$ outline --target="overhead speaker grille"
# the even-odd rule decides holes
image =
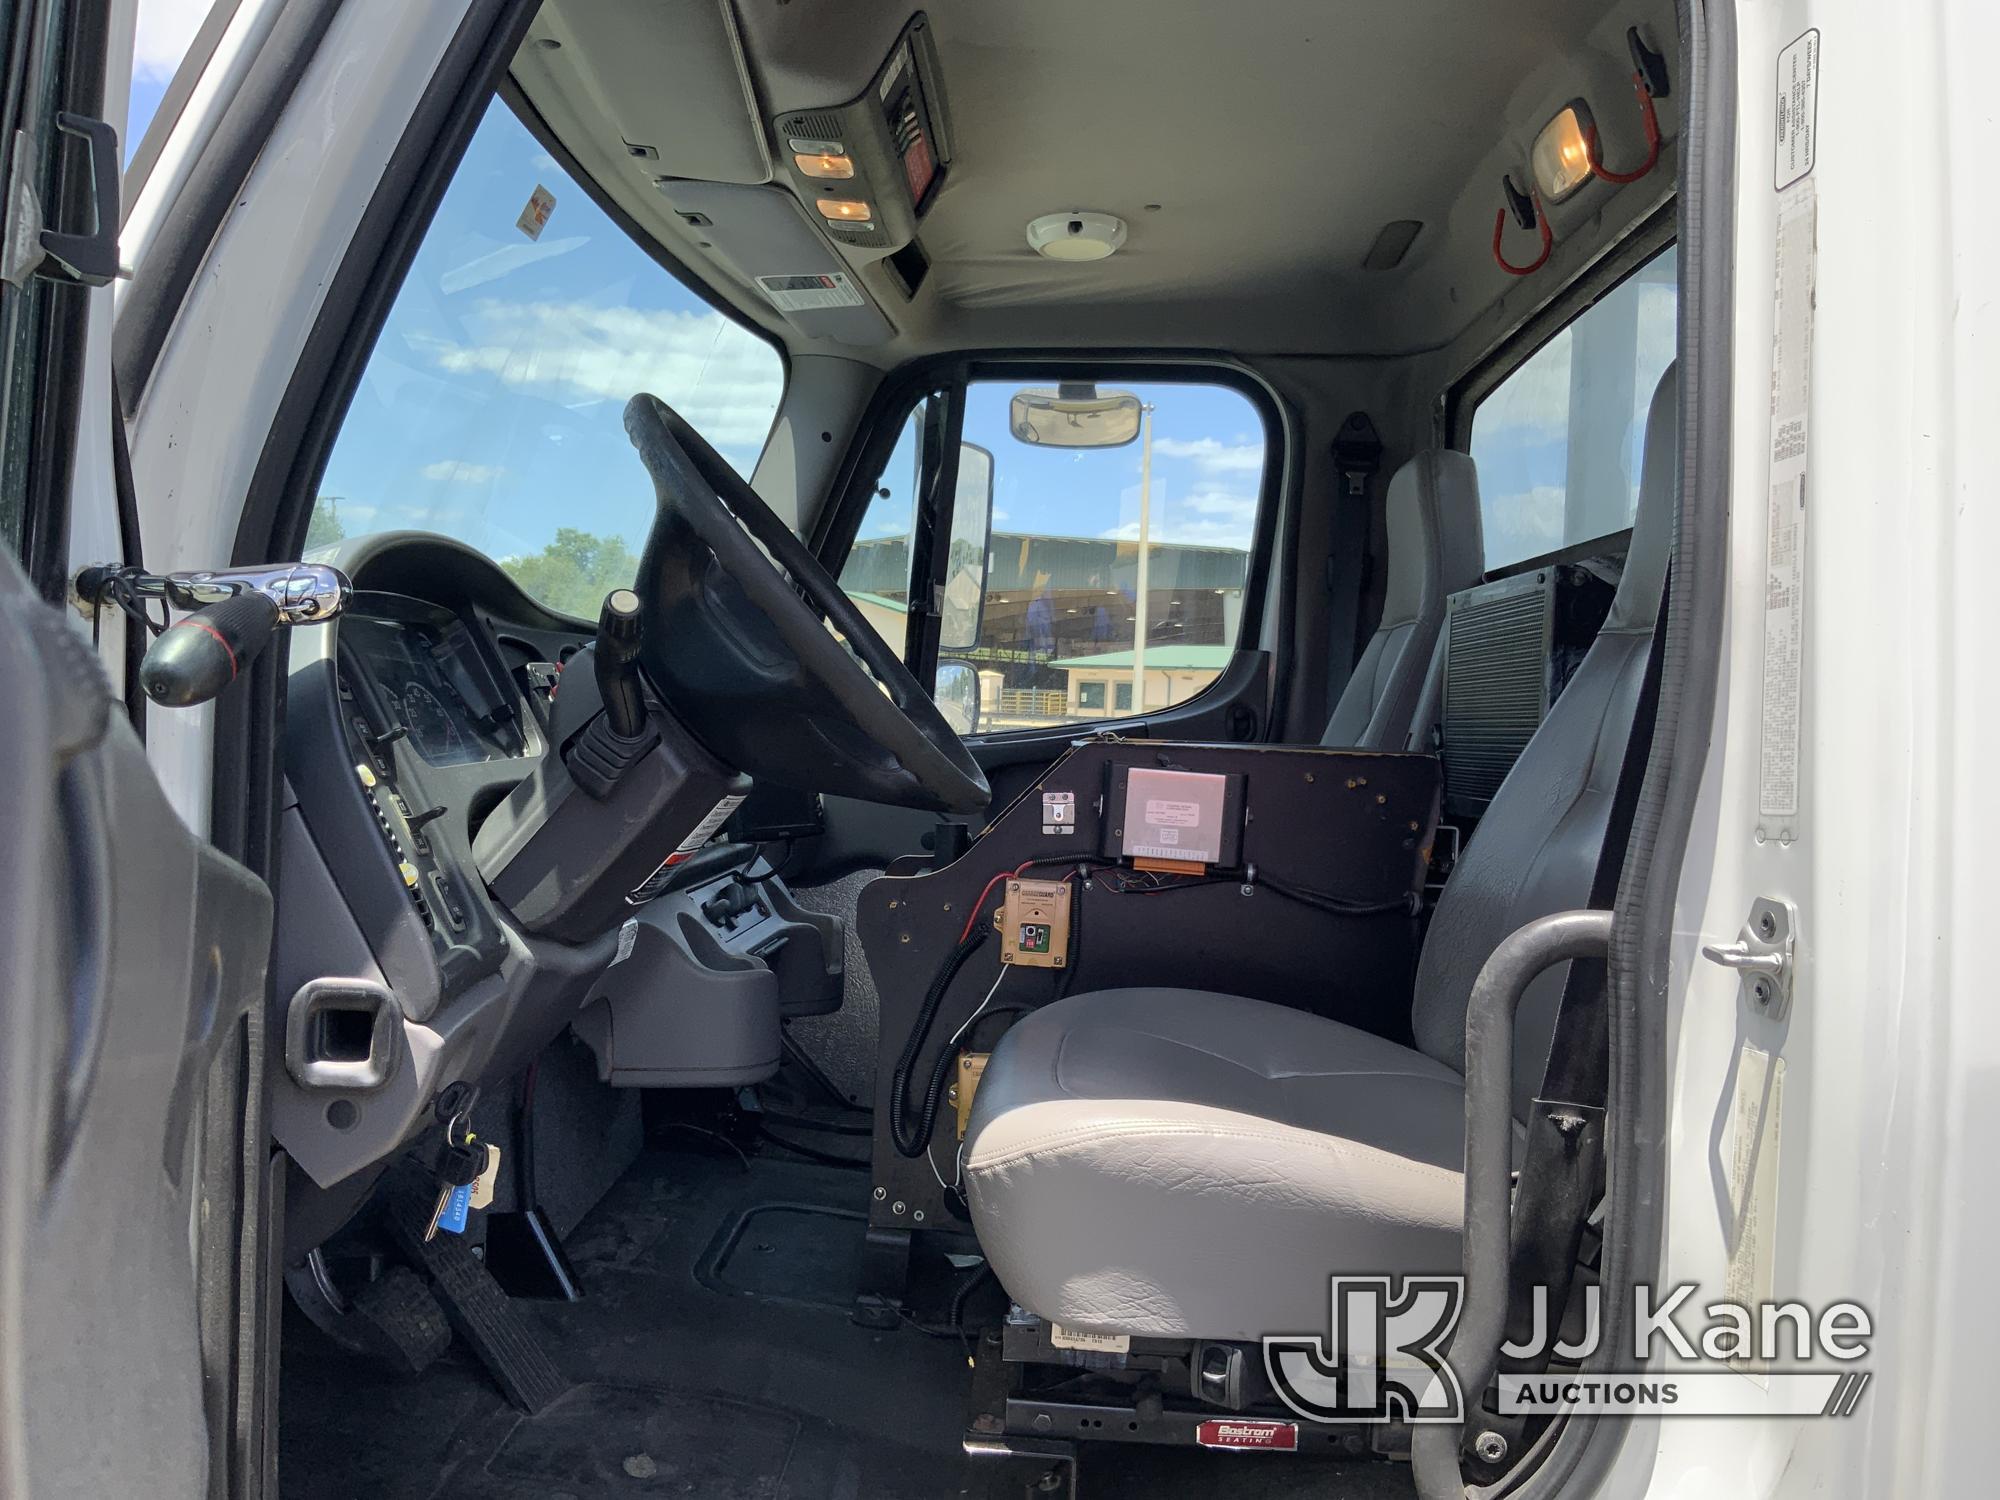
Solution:
[[[780,123],[780,129],[786,136],[824,140],[840,141],[843,135],[841,123],[838,117],[829,113],[808,112],[792,116]]]

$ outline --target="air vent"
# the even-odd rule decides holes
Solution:
[[[1423,227],[1422,221],[1402,220],[1387,223],[1380,232],[1362,262],[1363,268],[1375,271],[1389,270],[1400,264]]]
[[[1621,537],[1604,538],[1590,563],[1554,562],[1450,596],[1447,606],[1448,641],[1441,728],[1446,781],[1445,811],[1454,818],[1478,818],[1584,658],[1606,617],[1614,595]]]
[[[1473,818],[1483,812],[1539,725],[1547,709],[1553,604],[1552,571],[1547,569],[1454,594],[1448,602],[1448,637],[1442,722],[1447,814]]]
[[[823,112],[807,112],[792,116],[781,122],[780,129],[786,136],[833,142],[842,141],[843,133],[840,118],[835,114]]]

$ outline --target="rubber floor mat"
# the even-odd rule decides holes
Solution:
[[[866,1217],[858,1211],[805,1203],[772,1203],[755,1206],[726,1225],[696,1271],[700,1281],[713,1289],[777,1301],[831,1308],[845,1313],[852,1307]]]
[[[765,1500],[784,1492],[784,1476],[797,1446],[800,1422],[789,1413],[710,1395],[605,1385],[589,1385],[575,1389],[537,1417],[518,1424],[486,1466],[489,1477],[530,1482],[538,1492],[602,1496],[700,1496],[707,1500]]]

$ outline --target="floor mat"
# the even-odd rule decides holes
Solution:
[[[565,1242],[586,1296],[575,1304],[517,1302],[572,1388],[534,1419],[512,1410],[459,1345],[419,1377],[400,1376],[338,1348],[292,1308],[287,1314],[280,1408],[281,1494],[284,1500],[608,1500],[670,1495],[715,1500],[942,1500],[988,1494],[999,1473],[961,1453],[969,1377],[960,1340],[906,1328],[862,1329],[848,1317],[865,1215],[866,1174],[767,1154],[746,1155],[719,1135],[686,1128],[662,1134]],[[1082,1479],[1086,1500],[1213,1494],[1233,1500],[1373,1500],[1412,1494],[1406,1464],[1335,1465],[1100,1444],[1085,1446]],[[937,1254],[919,1261],[914,1302],[921,1321],[938,1324],[962,1275]],[[989,1281],[970,1302],[983,1318],[999,1315],[1002,1296]]]
[[[787,1412],[711,1396],[629,1387],[590,1385],[578,1387],[540,1417],[520,1422],[485,1467],[488,1478],[534,1481],[541,1493],[559,1490],[595,1495],[697,1495],[715,1500],[763,1500],[779,1492],[798,1443],[801,1421]]]
[[[575,1388],[537,1418],[521,1418],[459,1349],[419,1378],[397,1378],[337,1349],[300,1317],[288,1320],[281,1400],[281,1475],[284,1500],[510,1500],[661,1495],[797,1500],[913,1500],[958,1494],[964,1482],[965,1359],[956,1339],[860,1328],[848,1316],[865,1212],[866,1175],[816,1164],[741,1155],[721,1140],[675,1131],[619,1182],[566,1242],[586,1295],[578,1304],[520,1303]]]
[[[856,1285],[866,1214],[812,1204],[773,1204],[755,1206],[726,1226],[701,1263],[697,1275],[704,1285],[718,1291],[743,1293],[754,1297],[848,1311],[852,1304],[851,1288]]]

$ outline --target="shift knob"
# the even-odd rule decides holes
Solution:
[[[642,734],[646,725],[646,713],[637,664],[640,636],[640,600],[631,589],[616,589],[607,594],[600,612],[594,655],[595,675],[609,730],[619,737],[630,739]]]

